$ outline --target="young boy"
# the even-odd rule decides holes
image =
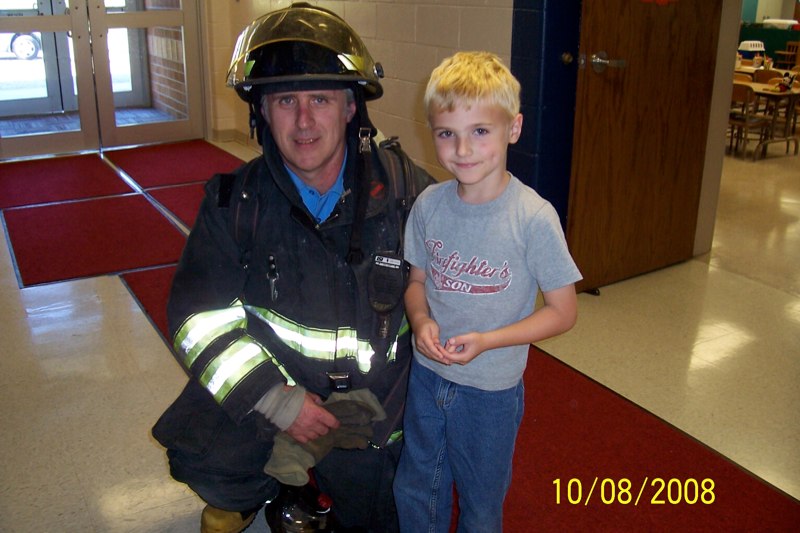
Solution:
[[[453,481],[458,494],[460,512],[458,532],[502,532],[502,506],[510,482],[514,444],[523,412],[523,374],[530,344],[566,331],[574,325],[577,313],[574,283],[582,278],[569,253],[555,209],[506,170],[506,147],[519,139],[522,124],[518,82],[495,54],[463,51],[445,60],[432,74],[424,97],[438,160],[456,178],[426,188],[414,204],[406,230],[405,257],[411,263],[410,281],[405,296],[406,312],[416,340],[404,424],[404,446],[394,484],[402,532],[447,532],[450,525]],[[542,291],[544,305],[534,312],[538,289]]]

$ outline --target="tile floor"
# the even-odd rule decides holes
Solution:
[[[580,295],[580,322],[570,333],[539,345],[562,360],[663,418],[796,498],[800,498],[800,192],[800,157],[787,157],[775,146],[769,159],[757,162],[726,157],[713,251],[680,265],[603,288],[600,296]],[[4,457],[0,464],[0,532],[197,532],[202,501],[169,477],[162,448],[148,435],[151,425],[182,388],[186,376],[116,275],[19,289],[4,234],[0,234],[0,335],[2,342],[0,402],[0,448]],[[248,159],[250,151],[238,145],[223,146]],[[259,522],[248,531],[262,533],[268,529]]]

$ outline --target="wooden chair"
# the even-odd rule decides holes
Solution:
[[[792,115],[792,134],[794,134],[796,130],[797,116],[800,111],[800,100],[798,100],[795,105],[795,109]],[[778,85],[783,81],[783,77],[776,77],[768,80],[767,83],[770,85]],[[773,111],[767,107],[764,111],[765,114],[769,114]],[[757,103],[756,110],[759,113],[758,104]],[[787,112],[788,115],[788,109]]]
[[[783,77],[777,77],[769,79],[767,83],[770,85],[776,86],[783,81]],[[785,122],[785,117],[778,116],[779,120],[773,121],[773,126],[781,127]],[[772,109],[772,106],[768,104],[768,106],[764,108],[763,114],[768,115],[779,111]],[[796,112],[792,113],[793,117],[793,133],[796,126]],[[789,114],[789,109],[785,110],[785,114]],[[757,105],[756,111],[761,113]],[[787,145],[787,151],[788,149],[788,143]]]
[[[756,70],[753,77],[753,81],[760,83],[768,83],[770,79],[778,77],[782,79],[783,75],[780,71],[769,69],[771,70],[764,69],[762,70]]]
[[[755,70],[753,77],[753,81],[760,83],[770,83],[771,79],[784,77],[780,71],[768,69],[764,69],[762,70]],[[763,99],[756,97],[756,111],[767,113],[771,111],[767,107],[767,102]]]
[[[789,69],[796,65],[800,65],[800,41],[790,41],[786,43],[786,49],[784,50],[775,51],[775,67]]]
[[[752,88],[747,84],[734,83],[731,99],[731,111],[729,117],[730,139],[729,152],[733,154],[739,153],[741,143],[741,154],[745,156],[748,143],[753,133],[757,133],[759,142],[768,136],[771,124],[769,117],[756,113],[756,96]],[[757,159],[758,155],[754,150],[753,159]]]
[[[734,82],[737,81],[745,81],[747,82],[752,81],[752,77],[748,74],[743,73],[735,72],[733,78]]]

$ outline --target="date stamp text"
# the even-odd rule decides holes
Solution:
[[[562,479],[558,478],[553,481],[556,505],[566,504],[587,506],[591,504],[617,505],[712,505],[716,499],[714,480],[709,478],[698,479],[692,478],[682,479],[674,478],[666,479],[659,477],[646,477],[640,481],[623,478],[617,479],[596,477],[592,480],[582,480],[578,478]]]

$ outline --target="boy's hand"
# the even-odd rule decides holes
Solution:
[[[445,345],[446,357],[450,364],[452,363],[464,365],[473,360],[485,350],[483,343],[483,336],[481,333],[473,332],[450,338]]]
[[[439,338],[439,325],[432,319],[429,318],[416,325],[415,333],[416,347],[420,353],[432,360],[444,364],[449,365],[448,355]]]

